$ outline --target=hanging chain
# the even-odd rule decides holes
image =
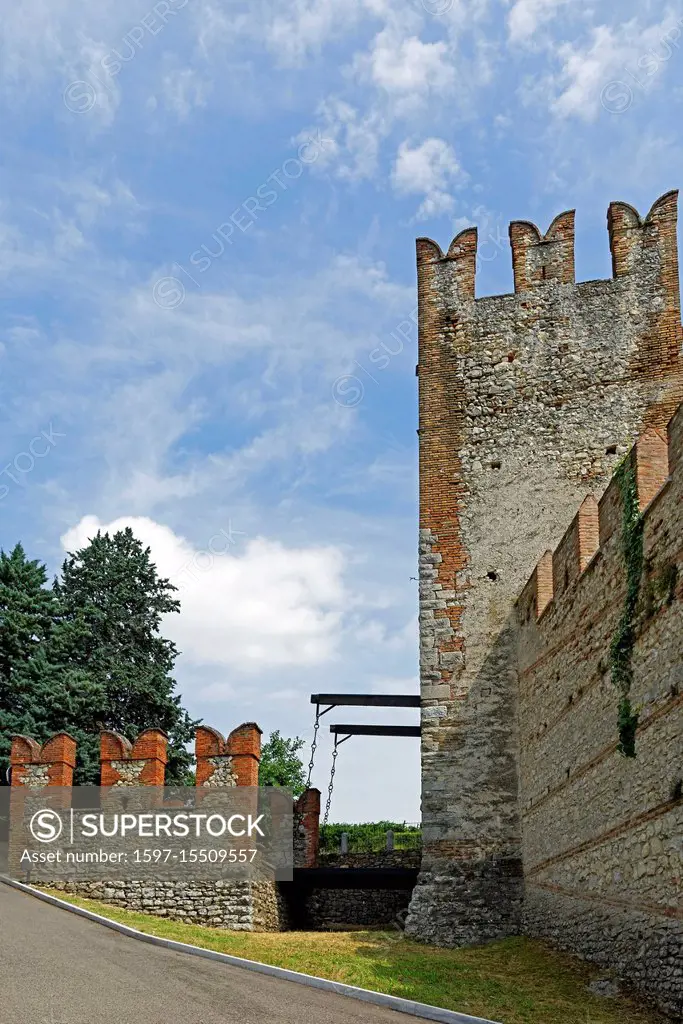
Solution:
[[[334,778],[336,769],[335,765],[338,754],[338,746],[336,738],[332,757],[332,763],[328,793],[323,823],[325,826],[328,822],[329,813],[331,802],[334,783]]]
[[[319,727],[320,713],[319,705],[316,705],[316,715],[315,719],[313,737],[311,745],[311,754],[308,766],[308,775],[306,785],[306,789],[310,788],[317,744],[317,736]]]

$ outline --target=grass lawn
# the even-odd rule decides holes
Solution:
[[[51,894],[147,933],[326,978],[510,1024],[660,1024],[665,1019],[626,998],[608,999],[593,996],[585,990],[586,983],[604,973],[573,957],[554,952],[541,942],[515,937],[483,947],[455,950],[438,949],[406,940],[401,933],[376,931],[256,933],[235,932],[176,922],[56,892]]]

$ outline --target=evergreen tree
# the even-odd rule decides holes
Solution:
[[[304,743],[303,739],[297,737],[290,739],[281,736],[278,729],[270,734],[269,740],[262,747],[261,758],[259,769],[259,785],[263,786],[270,785],[291,789],[294,796],[299,796],[305,790],[305,773],[304,766],[298,754]]]
[[[195,725],[181,705],[172,674],[178,651],[174,644],[159,634],[162,615],[179,610],[179,603],[173,596],[174,586],[159,576],[147,550],[128,528],[113,535],[98,533],[85,548],[68,555],[62,566],[61,578],[54,581],[54,592],[58,607],[57,618],[49,640],[47,661],[54,666],[61,666],[71,687],[68,698],[83,712],[83,698],[87,696],[88,710],[76,723],[88,735],[80,739],[77,782],[97,784],[99,730],[111,728],[133,741],[144,728],[158,727],[169,735],[169,759],[166,775],[167,784],[184,782],[192,759],[185,746],[193,737]],[[82,685],[83,677],[88,679],[87,695]]]
[[[0,550],[0,781],[5,782],[11,744],[11,736],[16,733],[27,733],[38,739],[45,739],[45,713],[52,705],[59,688],[50,689],[38,699],[31,682],[45,653],[45,644],[51,630],[55,608],[54,592],[45,587],[47,579],[45,567],[37,560],[28,560],[20,543],[8,554]]]

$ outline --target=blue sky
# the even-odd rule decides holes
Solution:
[[[414,237],[425,233],[446,246],[458,229],[479,225],[478,295],[512,290],[507,228],[510,219],[532,219],[544,230],[558,211],[577,207],[577,279],[610,276],[605,216],[610,199],[628,200],[644,214],[659,194],[680,184],[683,11],[665,3],[462,0],[125,0],[30,0],[3,10],[0,61],[3,143],[0,175],[2,546],[22,542],[52,570],[99,526],[131,524],[178,587],[184,610],[164,627],[182,649],[177,675],[186,706],[225,733],[245,719],[310,739],[311,691],[417,692],[415,279]],[[419,754],[416,740],[354,740],[342,747],[331,819],[419,818]],[[325,735],[313,781],[326,788],[330,749]],[[363,721],[369,712],[338,711],[328,721]],[[414,721],[414,712],[373,715],[376,721]]]

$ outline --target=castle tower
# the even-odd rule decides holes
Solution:
[[[574,211],[558,215],[544,236],[528,221],[510,225],[515,293],[475,299],[476,228],[459,233],[445,255],[431,239],[418,239],[420,518],[420,663],[421,667],[423,864],[407,923],[407,933],[444,945],[480,942],[517,932],[522,893],[517,785],[516,675],[513,603],[547,547],[556,545],[587,493],[601,494],[623,454],[647,427],[664,427],[683,397],[682,338],[676,236],[677,192],[670,192],[658,199],[644,220],[626,203],[612,203],[607,216],[613,279],[574,283]]]

